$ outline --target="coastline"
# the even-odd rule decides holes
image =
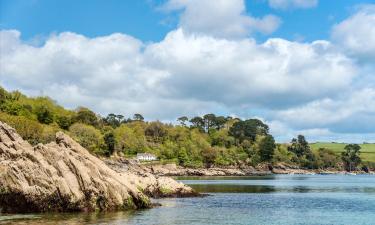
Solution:
[[[328,169],[323,170],[321,169],[304,169],[282,165],[278,165],[270,167],[263,165],[255,168],[251,166],[241,167],[228,167],[224,168],[220,167],[202,168],[187,168],[179,166],[175,164],[167,164],[163,165],[159,164],[153,165],[146,165],[138,164],[139,167],[143,170],[148,172],[157,176],[168,176],[172,177],[181,176],[262,176],[276,174],[295,174],[318,175],[329,175],[333,174],[344,175],[357,175],[362,174],[375,175],[375,171],[370,171],[367,173],[364,171],[358,171],[360,170],[350,172],[342,170]],[[136,164],[134,162],[130,164]]]

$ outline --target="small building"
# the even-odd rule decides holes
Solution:
[[[157,158],[154,154],[146,153],[137,153],[137,160],[144,161],[152,161],[157,160]]]

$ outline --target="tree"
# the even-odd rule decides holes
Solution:
[[[203,116],[204,126],[205,131],[208,132],[209,132],[209,131],[212,127],[214,124],[216,118],[215,114],[209,113],[211,114],[207,114]]]
[[[178,160],[180,165],[185,165],[189,160],[189,158],[187,154],[186,148],[182,147],[178,149]]]
[[[355,170],[357,166],[361,163],[360,152],[361,147],[357,144],[349,144],[344,147],[344,148],[346,151],[341,153],[341,158],[344,164],[345,169],[350,172],[350,171]]]
[[[111,113],[112,114],[108,114],[106,118],[104,118],[104,122],[114,128],[119,127],[120,125],[123,121],[124,116],[119,114],[120,115],[118,115]]]
[[[45,124],[49,124],[53,122],[53,114],[50,109],[49,109],[45,106],[41,106],[36,109],[36,113],[38,121],[41,123]]]
[[[82,123],[96,127],[98,126],[98,118],[96,114],[92,111],[87,108],[81,107],[80,106],[77,110],[77,113],[75,117],[73,118],[73,122],[77,123]]]
[[[204,125],[205,125],[204,121],[201,117],[197,116],[193,118],[188,122],[192,123],[192,127],[191,125],[192,128],[197,128],[201,131],[203,132],[204,130]]]
[[[240,141],[240,143],[245,140],[255,141],[256,136],[259,135],[267,135],[269,130],[268,126],[261,121],[257,119],[250,119],[248,120],[235,122],[231,128],[229,130],[229,134],[234,137]]]
[[[71,126],[70,125],[69,131],[73,138],[81,145],[85,148],[96,153],[102,153],[101,150],[102,145],[103,147],[104,141],[102,135],[99,130],[98,130],[94,127],[90,125],[80,123],[76,123]]]
[[[294,153],[299,157],[306,155],[311,152],[310,147],[308,143],[303,135],[298,135],[297,139],[295,138],[292,139],[291,144],[288,148],[288,150]]]
[[[135,115],[134,113],[133,119],[137,121],[144,121],[144,117],[140,114],[136,113]]]
[[[219,116],[215,118],[213,124],[214,128],[216,128],[218,130],[222,129],[222,127],[223,129],[227,121],[227,120],[228,119],[223,116]]]
[[[104,141],[106,145],[106,150],[108,150],[104,153],[108,156],[112,155],[115,150],[115,148],[116,142],[114,133],[111,131],[109,132],[107,132],[104,136]]]
[[[207,168],[208,168],[214,163],[216,158],[217,158],[218,153],[216,149],[217,148],[211,147],[210,147],[203,149],[202,152],[203,161],[205,162]]]
[[[145,131],[145,135],[153,138],[154,141],[159,142],[165,135],[166,137],[167,132],[162,123],[158,121],[154,122],[152,122],[146,127]]]
[[[180,117],[176,120],[179,121],[182,126],[186,126],[186,122],[189,120],[188,117],[184,116]]]
[[[259,147],[259,152],[261,160],[261,161],[265,161],[269,162],[272,160],[276,146],[275,141],[272,135],[266,135],[261,141]]]
[[[68,129],[72,123],[71,118],[71,117],[63,115],[59,115],[61,116],[57,116],[57,120],[56,121],[60,128],[65,130],[69,130]]]

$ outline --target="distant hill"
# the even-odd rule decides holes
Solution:
[[[310,145],[313,150],[317,150],[320,148],[326,148],[331,150],[339,154],[344,151],[344,148],[347,143],[340,143],[322,142],[319,142],[315,143],[311,143]],[[361,157],[363,161],[374,162],[375,162],[375,143],[371,143],[367,144],[360,144],[361,148]]]

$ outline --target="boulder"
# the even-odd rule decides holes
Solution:
[[[56,133],[56,142],[32,146],[21,138],[13,128],[0,121],[0,211],[12,213],[59,211],[91,211],[100,210],[105,211],[109,210],[146,208],[151,206],[150,200],[147,194],[159,192],[168,192],[169,195],[178,194],[192,195],[196,194],[191,188],[177,182],[170,178],[160,179],[151,174],[141,175],[131,171],[123,172],[118,172],[109,167],[101,160],[90,153],[67,135],[62,132]]]

